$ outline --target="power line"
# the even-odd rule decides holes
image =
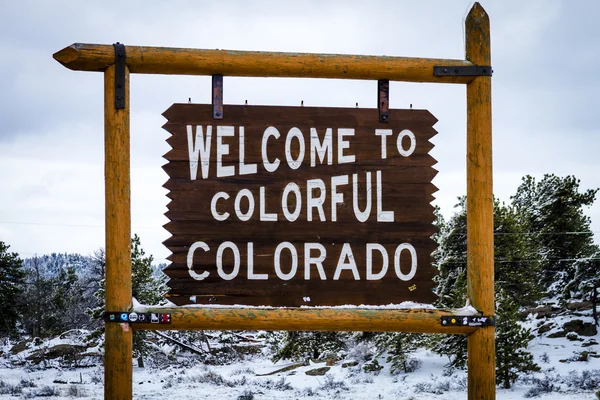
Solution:
[[[577,231],[555,232],[495,232],[493,236],[504,235],[573,235],[587,235],[591,234],[600,233],[597,229],[596,231]],[[105,225],[96,225],[74,224],[64,224],[52,223],[32,222],[7,221],[0,221],[0,224],[32,225],[51,226],[74,227],[105,228]],[[132,226],[132,228],[146,230],[155,230],[162,229],[162,227],[154,227],[136,226]]]
[[[74,224],[65,224],[53,223],[31,222],[9,221],[0,221],[0,224],[30,225],[49,226],[74,227],[98,228],[104,228],[106,225],[96,225]],[[143,230],[157,230],[160,228],[154,227],[132,226],[132,228]]]
[[[544,259],[546,260],[538,259],[511,260],[505,259],[494,259],[494,263],[509,263],[532,262],[552,262],[575,261],[600,261],[600,258],[593,258],[576,258],[554,259]],[[445,264],[466,264],[468,260],[459,260],[455,261],[444,262],[444,261],[438,263],[438,265]]]

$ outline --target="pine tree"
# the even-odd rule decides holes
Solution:
[[[409,362],[410,355],[414,353],[419,348],[423,341],[423,335],[399,332],[382,333],[377,336],[375,340],[375,344],[378,351],[378,355],[386,355],[386,360],[390,365],[390,371],[392,374],[396,372],[403,371],[406,373],[413,372],[417,368],[413,363]]]
[[[593,235],[590,229],[590,219],[583,213],[583,207],[588,207],[593,204],[598,189],[590,189],[580,193],[579,188],[580,181],[573,176],[561,177],[547,174],[538,182],[531,176],[525,176],[512,201],[519,217],[531,233],[528,237],[528,245],[537,253],[541,255],[541,275],[539,279],[543,288],[551,295],[559,293],[564,301],[570,298],[570,291],[562,291],[573,279],[576,272],[575,262],[580,259],[590,257],[593,252]]]
[[[24,293],[24,285],[25,273],[23,269],[23,264],[17,253],[8,253],[9,246],[0,240],[0,315],[2,315],[2,322],[0,325],[0,335],[5,336],[11,336],[17,333],[16,324],[20,320],[19,297]]]
[[[497,322],[495,331],[496,333],[496,379],[498,384],[502,384],[504,388],[510,388],[520,374],[518,373],[539,371],[541,369],[533,362],[533,355],[527,351],[528,344],[534,338],[530,330],[526,329],[519,324],[518,313],[519,306],[505,291],[500,291],[497,295]]]
[[[600,286],[600,246],[594,245],[594,249],[590,257],[577,260],[574,264],[575,270],[573,279],[567,284],[564,292],[568,292],[572,298],[578,298],[592,303],[593,317],[596,325],[600,324],[597,310],[598,298],[598,289]]]
[[[159,304],[163,299],[163,295],[165,291],[165,280],[156,279],[153,275],[153,270],[152,266],[153,256],[146,256],[144,250],[142,249],[139,236],[135,233],[131,243],[132,292],[133,297],[142,304],[153,305]],[[133,335],[133,355],[138,358],[138,366],[144,367],[143,359],[151,352],[151,347],[147,340],[148,335],[148,331],[136,331]]]
[[[166,291],[166,278],[154,278],[152,264],[153,256],[147,256],[141,246],[140,237],[136,233],[131,241],[132,296],[138,301],[143,304],[152,305],[158,304],[164,300],[162,296]],[[88,311],[92,318],[100,321],[105,308],[105,271],[106,267],[105,252],[101,249],[94,254],[92,262],[93,275],[98,282],[98,286],[94,294],[96,301],[96,306]],[[150,351],[151,347],[147,341],[147,331],[135,331],[133,337],[133,351],[134,357],[137,357],[139,365],[143,367],[143,359]],[[97,328],[89,335],[88,340],[99,338],[104,331],[103,325],[99,323]]]
[[[309,359],[317,359],[324,354],[335,354],[346,347],[345,339],[347,335],[343,332],[316,332],[286,331],[284,332],[276,332],[270,333],[268,341],[270,345],[271,349],[274,353],[273,362],[289,359],[295,361]]]
[[[524,228],[514,209],[494,200],[494,222],[495,282],[496,290],[503,290],[520,305],[530,305],[541,297],[538,281],[539,262],[537,255],[528,248],[528,242],[522,234]],[[466,245],[467,227],[466,198],[459,198],[458,210],[447,223],[441,224],[438,240],[438,248],[434,255],[440,274],[436,277],[438,284],[437,293],[439,297],[437,306],[441,308],[459,308],[465,306],[467,299],[466,283],[467,279],[467,249]],[[465,335],[435,335],[427,341],[434,352],[450,357],[448,367],[461,368],[466,367],[467,355],[467,340]]]

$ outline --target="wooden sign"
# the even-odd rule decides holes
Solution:
[[[380,123],[377,109],[246,106],[224,106],[222,120],[212,120],[212,105],[174,104],[163,115],[169,120],[163,127],[173,135],[167,141],[174,148],[164,156],[169,161],[163,168],[170,177],[164,186],[170,191],[166,227],[172,236],[164,242],[172,254],[165,273],[170,277],[168,299],[178,305],[195,304],[298,306],[384,305],[409,301],[431,304],[436,298],[432,291],[436,269],[430,264],[436,245],[430,236],[435,233],[433,195],[437,188],[430,182],[437,173],[433,166],[436,162],[429,154],[437,120],[426,110],[389,110],[388,123]]]

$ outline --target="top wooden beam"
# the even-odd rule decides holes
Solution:
[[[433,75],[433,66],[473,66],[471,62],[462,60],[375,56],[296,53],[236,51],[134,46],[126,46],[127,65],[131,73],[181,75],[206,75],[221,74],[227,76],[307,78],[320,78],[373,80],[386,79],[394,81],[467,84],[474,79],[470,76],[449,76],[437,77]],[[113,45],[86,44],[76,43],[54,54],[54,58],[67,68],[74,70],[102,72],[116,61]]]

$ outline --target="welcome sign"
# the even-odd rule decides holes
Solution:
[[[432,167],[436,162],[429,154],[437,120],[426,110],[390,110],[387,123],[380,123],[377,109],[246,106],[224,105],[222,120],[212,120],[212,105],[174,104],[163,114],[168,121],[163,127],[173,135],[167,141],[173,148],[164,157],[169,161],[163,168],[170,177],[165,185],[170,201],[166,215],[171,221],[164,226],[173,235],[164,242],[172,254],[165,272],[170,278],[168,298],[177,305],[198,304],[297,306],[380,305],[408,301],[430,303],[435,301],[432,278],[436,273],[431,256],[436,246],[430,235],[435,234],[433,194],[437,189],[431,182],[437,171]]]

